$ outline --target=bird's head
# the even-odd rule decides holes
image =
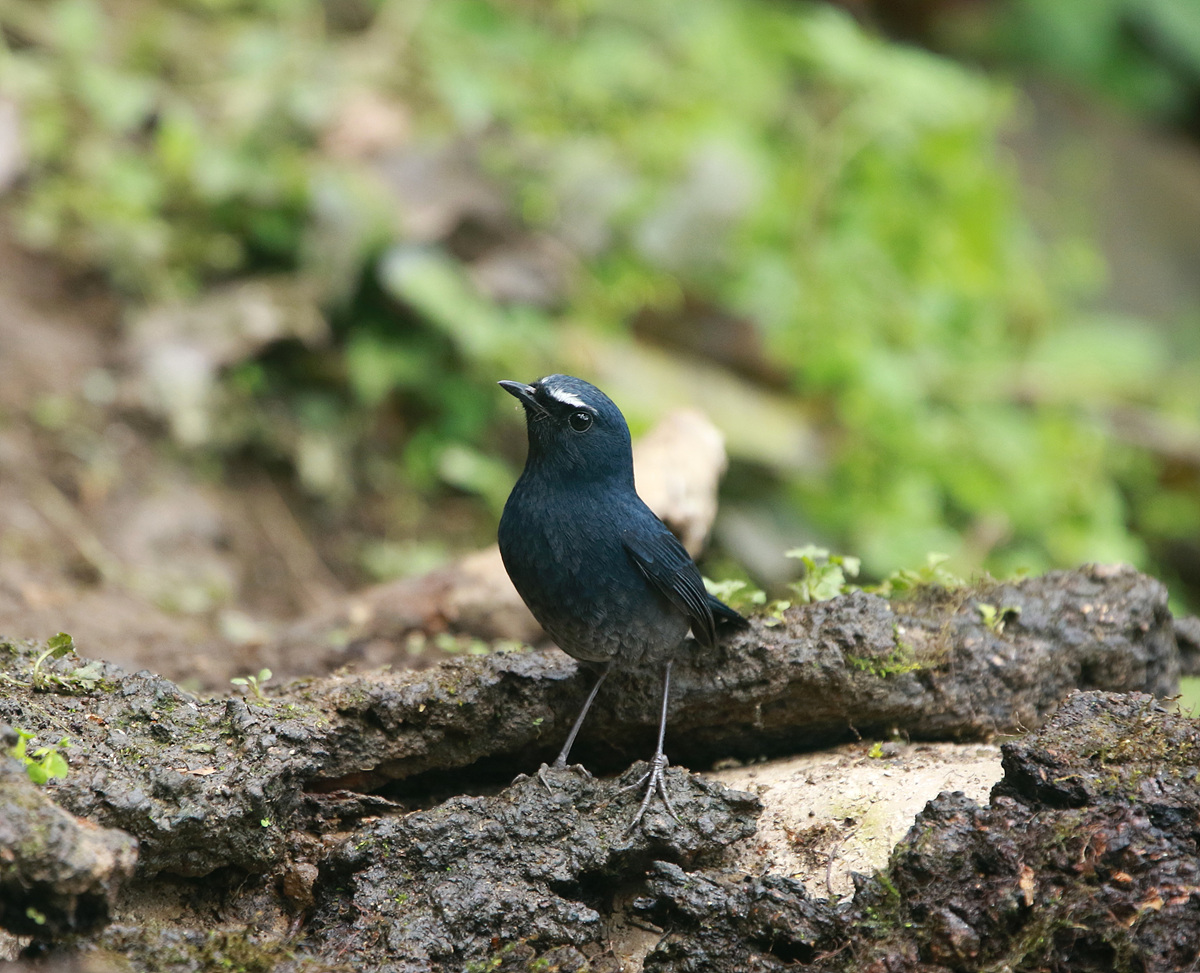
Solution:
[[[631,440],[627,424],[619,408],[598,388],[578,378],[554,373],[529,385],[511,380],[497,383],[521,402],[526,414],[529,445],[527,469],[534,468],[545,474],[557,475],[579,481],[606,479],[613,477],[632,480]]]

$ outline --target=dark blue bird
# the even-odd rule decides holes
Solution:
[[[630,828],[639,822],[656,790],[674,817],[662,774],[668,762],[663,750],[672,661],[689,631],[706,648],[715,644],[717,620],[746,623],[738,613],[707,593],[697,567],[679,541],[639,497],[635,489],[630,434],[621,411],[602,391],[578,378],[555,373],[529,385],[510,380],[498,383],[525,406],[529,446],[525,467],[506,504],[499,526],[499,544],[506,570],[526,605],[554,641],[572,657],[603,667],[554,765],[565,768],[572,744],[597,693],[612,667],[663,666],[663,695],[657,747],[649,768],[647,791]]]

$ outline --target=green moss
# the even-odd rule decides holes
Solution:
[[[329,965],[298,956],[284,940],[253,937],[250,933],[225,930],[212,931],[202,936],[182,935],[169,927],[147,925],[138,929],[124,928],[102,934],[98,942],[102,952],[119,961],[118,968],[155,969],[167,973],[269,973],[283,963],[294,973],[315,973],[332,970]],[[349,969],[343,965],[334,969]]]
[[[898,638],[892,651],[880,655],[864,656],[845,654],[846,661],[853,668],[879,678],[886,678],[922,669],[926,665],[917,659],[911,645]]]

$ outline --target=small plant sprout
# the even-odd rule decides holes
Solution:
[[[829,550],[811,545],[785,551],[785,556],[800,560],[805,570],[803,577],[789,585],[800,603],[810,603],[830,599],[852,590],[853,586],[847,583],[847,578],[857,577],[861,563],[859,558],[846,555],[831,554]]]
[[[65,778],[68,773],[68,764],[59,749],[69,745],[67,736],[62,737],[57,744],[39,747],[31,752],[27,751],[28,744],[36,739],[36,735],[14,726],[19,741],[9,749],[10,755],[24,765],[28,776],[35,784],[44,785],[50,778]]]
[[[69,634],[60,632],[48,640],[46,649],[38,656],[34,663],[31,675],[31,682],[33,687],[39,689],[47,689],[51,684],[53,677],[42,669],[43,664],[49,659],[58,659],[74,651],[75,647],[73,639]]]
[[[268,668],[263,668],[256,675],[252,674],[245,677],[236,677],[229,680],[233,685],[247,688],[255,698],[263,702],[269,701],[262,690],[263,685],[272,678],[273,672]]]
[[[717,582],[706,577],[703,579],[707,592],[739,611],[749,610],[765,604],[766,600],[766,593],[744,580],[736,579],[730,579]]]
[[[949,559],[949,555],[934,552],[927,555],[925,565],[917,569],[902,569],[892,573],[878,585],[868,589],[884,597],[890,598],[912,593],[922,589],[936,587],[948,590],[963,587],[966,583],[943,566]]]
[[[989,603],[977,602],[976,606],[984,625],[997,635],[1002,634],[1006,623],[1018,617],[1021,613],[1021,608],[1017,606],[1004,606],[998,607]]]
[[[64,674],[51,670],[47,663],[52,660],[61,658],[74,652],[76,647],[72,637],[66,633],[59,633],[47,641],[46,648],[35,658],[28,683],[5,674],[0,674],[0,682],[46,692],[93,692],[103,677],[103,663],[95,659]]]

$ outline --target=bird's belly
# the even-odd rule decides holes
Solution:
[[[623,665],[649,664],[661,661],[670,655],[687,636],[688,624],[678,612],[655,601],[640,604],[635,612],[630,612],[627,601],[617,605],[606,604],[602,600],[592,597],[575,601],[568,612],[562,603],[552,606],[528,606],[558,646],[575,658],[593,662],[613,661]]]
[[[630,560],[615,532],[609,537],[586,534],[579,522],[531,527],[525,519],[526,529],[516,536],[501,525],[501,552],[514,586],[539,623],[562,649],[579,660],[598,662],[612,661],[630,665],[662,661],[681,644],[688,631],[687,619],[664,597],[653,588]]]

